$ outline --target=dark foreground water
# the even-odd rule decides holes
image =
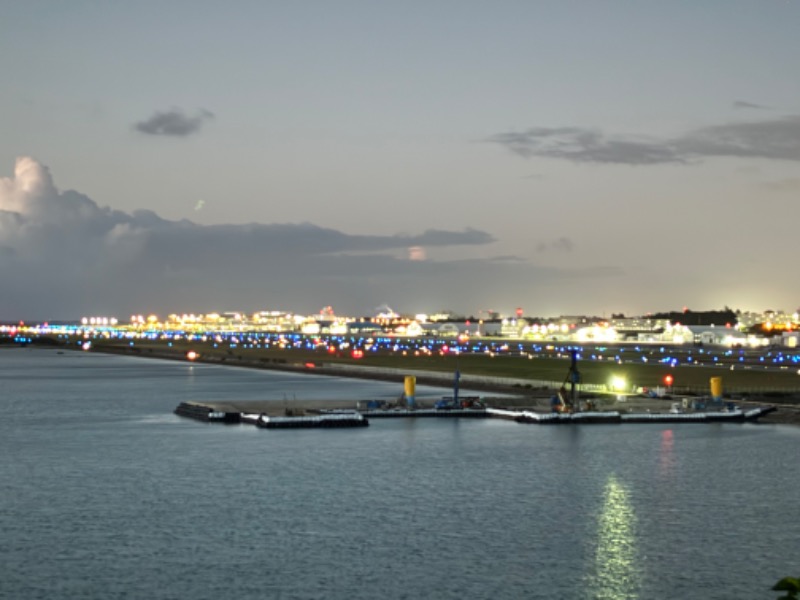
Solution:
[[[173,416],[172,411],[182,399],[397,397],[398,385],[81,353],[58,354],[52,350],[0,349],[0,598],[182,599],[253,598],[455,598],[739,599],[776,598],[769,588],[780,576],[800,574],[800,469],[797,458],[800,429],[778,426],[715,424],[548,427],[493,420],[385,420],[357,430],[260,430],[252,426],[209,425]]]

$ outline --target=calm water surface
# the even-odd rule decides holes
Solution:
[[[800,469],[797,458],[800,429],[750,424],[542,427],[495,420],[386,420],[355,430],[260,430],[252,426],[209,425],[173,416],[172,411],[182,400],[293,398],[394,398],[401,393],[398,384],[319,377],[51,350],[0,349],[0,532],[0,598],[152,598],[156,599],[267,598],[454,598],[737,599],[776,598],[769,588],[780,576],[800,574]]]

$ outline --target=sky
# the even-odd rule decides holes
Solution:
[[[337,314],[371,315],[386,305],[403,314],[449,310],[476,317],[491,311],[541,316],[723,309],[795,311],[800,304],[796,259],[800,205],[800,0],[630,1],[441,0],[371,1],[46,1],[1,3],[0,9],[0,320],[53,320],[95,315],[280,310],[311,314],[331,305]]]

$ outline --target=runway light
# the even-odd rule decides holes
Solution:
[[[186,354],[186,358],[191,361],[192,361],[196,360],[199,356],[198,352],[192,351],[188,351]]]

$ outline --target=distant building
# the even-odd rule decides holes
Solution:
[[[621,340],[656,340],[662,335],[669,325],[669,321],[665,319],[656,319],[644,317],[637,317],[633,318],[624,318],[610,319],[609,326],[616,330]]]
[[[436,330],[436,334],[442,336],[449,336],[453,337],[458,336],[461,332],[460,328],[458,323],[454,322],[447,322],[439,325]]]
[[[368,335],[374,335],[384,333],[383,326],[377,323],[369,321],[359,321],[357,322],[351,322],[347,324],[348,334],[357,336]]]
[[[522,338],[524,329],[527,325],[527,321],[524,319],[511,318],[509,319],[502,319],[499,333],[502,337],[515,338]]]
[[[796,348],[800,347],[800,332],[794,331],[789,332],[783,332],[778,340],[780,345],[789,348]]]
[[[755,336],[748,335],[734,328],[709,326],[685,326],[684,329],[688,330],[691,337],[684,342],[705,345],[732,346],[751,346],[760,344]]]
[[[800,315],[798,312],[788,313],[781,311],[768,310],[760,313],[756,312],[744,312],[737,315],[737,328],[745,331],[750,330],[754,327],[762,325],[768,330],[775,328],[778,329],[797,328],[800,324]]]
[[[619,340],[620,336],[617,330],[612,327],[597,324],[579,328],[573,330],[573,340],[580,342],[615,342]]]

